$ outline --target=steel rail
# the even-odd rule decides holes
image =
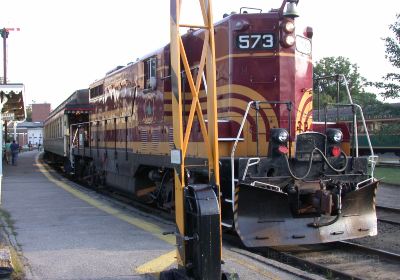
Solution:
[[[362,280],[362,278],[356,277],[352,275],[345,272],[322,265],[296,256],[292,254],[281,251],[275,248],[268,248],[263,252],[258,249],[258,253],[266,257],[271,258],[277,261],[289,264],[297,268],[314,273],[325,276],[328,275],[330,279],[358,280]]]
[[[384,266],[396,265],[400,266],[400,254],[395,253],[384,250],[372,248],[347,241],[337,241],[337,242],[321,244],[316,245],[315,250],[313,250],[313,245],[306,246],[306,252],[301,256],[297,255],[295,250],[288,250],[287,247],[274,247],[260,248],[253,250],[264,256],[274,259],[283,263],[289,264],[298,268],[325,276],[328,276],[332,279],[366,279],[356,274],[348,267],[355,268],[359,265],[368,266],[364,261],[369,258],[372,260],[376,257],[379,262],[378,266],[376,263],[370,265],[372,271],[376,271],[381,264],[380,270],[386,271]],[[334,256],[336,255],[343,260],[340,264],[336,258],[333,264],[329,266],[329,260],[324,256]],[[305,246],[293,246],[293,249],[301,249]],[[354,264],[346,267],[351,260]],[[314,255],[319,253],[321,254],[317,259]],[[313,259],[307,259],[307,255],[315,258]],[[321,245],[325,247],[317,249]],[[332,250],[328,249],[332,246]],[[370,274],[370,278],[374,278]],[[342,268],[341,264],[345,265]]]
[[[375,165],[378,167],[400,167],[400,162],[398,163],[382,162],[378,163]]]
[[[400,208],[395,208],[383,206],[376,205],[376,208],[378,216],[377,220],[382,222],[391,224],[396,225],[400,225]],[[386,216],[388,215],[383,215],[383,217],[379,217],[380,212],[385,212],[381,214],[385,214],[393,215],[397,216],[397,220],[392,220],[391,217]]]
[[[394,208],[385,206],[377,205],[376,207],[379,209],[388,211],[393,212],[399,214],[400,214],[400,208]]]
[[[355,243],[348,241],[339,241],[335,243],[337,243],[345,247],[352,249],[356,249],[364,251],[371,254],[374,254],[387,259],[390,259],[399,263],[400,266],[400,254],[395,253],[388,251],[365,246],[360,244]]]

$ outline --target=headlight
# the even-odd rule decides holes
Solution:
[[[234,24],[233,29],[236,31],[245,31],[249,26],[249,22],[248,22],[244,20],[240,20],[235,23]]]
[[[295,26],[293,22],[291,21],[286,21],[288,22],[284,22],[282,26],[283,30],[287,33],[291,33],[295,30]]]
[[[282,42],[285,47],[290,47],[294,45],[295,41],[295,37],[293,35],[289,34],[290,35],[285,35],[287,36],[283,37],[283,41]]]
[[[284,129],[276,128],[278,129],[271,129],[271,131],[272,139],[276,142],[283,144],[287,142],[289,140],[289,136],[288,132]]]
[[[328,141],[332,143],[334,143],[338,144],[342,142],[343,138],[343,133],[338,129],[328,129],[327,132]]]
[[[278,138],[279,142],[284,143],[282,142],[287,142],[288,138],[288,132],[285,130],[283,130],[279,132]]]

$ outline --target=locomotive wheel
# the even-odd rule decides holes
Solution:
[[[158,203],[159,207],[163,208],[167,210],[172,210],[174,207],[174,184],[172,179],[170,180],[164,184],[160,190],[161,192],[158,199]]]
[[[161,181],[156,183],[157,188],[152,192],[148,194],[150,198],[148,203],[156,203],[158,207],[167,210],[172,210],[174,207],[174,186],[173,177],[171,177],[171,173],[170,171],[165,172]]]
[[[98,187],[99,183],[98,175],[97,175],[95,167],[92,161],[87,169],[88,171],[87,180],[87,184],[91,187]]]

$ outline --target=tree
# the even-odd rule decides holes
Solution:
[[[29,104],[26,108],[26,120],[27,122],[31,122],[32,120],[32,106],[30,105]]]
[[[315,63],[314,68],[314,80],[320,77],[333,76],[343,74],[346,78],[351,96],[354,102],[361,105],[363,107],[373,104],[380,104],[375,95],[365,91],[366,79],[360,75],[357,64],[352,64],[349,59],[341,56],[337,57],[325,57]],[[322,80],[317,80],[314,84],[314,96],[320,95],[320,100],[321,108],[327,103],[336,103],[337,87],[336,79],[324,79]],[[339,102],[349,103],[345,86],[343,83],[339,83]],[[317,99],[315,96],[314,101],[314,107],[317,108]]]
[[[400,14],[396,14],[397,21],[393,24],[389,25],[389,29],[394,33],[394,37],[389,37],[383,38],[385,45],[386,49],[385,53],[385,57],[392,65],[394,67],[398,70],[400,69]],[[383,81],[379,82],[369,83],[379,89],[379,94],[385,99],[400,97],[400,73],[388,73],[382,77]]]

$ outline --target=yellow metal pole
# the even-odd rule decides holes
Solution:
[[[182,110],[181,82],[180,51],[180,47],[179,43],[180,39],[179,30],[180,0],[170,0],[170,24],[171,28],[170,32],[171,40],[170,44],[171,66],[171,79],[172,97],[173,119],[173,132],[175,149],[182,151],[183,145],[183,133]],[[185,235],[184,221],[184,188],[185,184],[184,179],[184,157],[181,155],[181,165],[175,167],[174,177],[175,187],[175,211],[176,223],[178,231],[178,235],[183,236]],[[185,255],[184,241],[180,238],[177,238],[177,262],[179,267],[184,267]]]
[[[171,76],[173,120],[175,150],[179,152],[181,156],[180,165],[176,165],[175,170],[175,199],[176,221],[178,230],[177,241],[178,248],[177,253],[178,266],[186,267],[185,252],[185,211],[184,207],[185,200],[184,193],[185,183],[184,179],[185,163],[185,158],[189,142],[191,130],[196,112],[201,129],[208,156],[209,174],[210,185],[216,185],[218,189],[217,193],[220,194],[218,135],[217,112],[215,47],[214,32],[211,0],[199,0],[201,11],[203,17],[204,25],[179,24],[181,0],[171,0],[171,42],[170,46],[171,60]],[[179,27],[189,27],[204,28],[204,41],[196,81],[194,80],[186,54],[185,47],[179,33]],[[183,124],[182,111],[181,72],[181,61],[184,68],[192,97],[192,102],[187,123],[185,129]],[[201,81],[205,65],[207,69],[206,74],[207,96],[207,110],[208,126],[204,118],[199,100],[199,92]],[[219,239],[221,245],[221,213],[219,210]],[[219,195],[218,202],[221,206]]]
[[[209,27],[209,40],[207,56],[206,60],[206,64],[207,92],[207,106],[208,126],[208,130],[209,142],[211,147],[212,153],[212,162],[209,166],[209,170],[211,175],[215,176],[215,183],[219,186],[220,182],[219,173],[219,161],[218,138],[218,128],[217,101],[216,76],[215,48],[215,42],[213,21],[212,12],[211,0],[205,0],[205,6],[207,13],[207,24]]]
[[[212,154],[212,159],[209,158],[210,163],[209,164],[209,175],[214,178],[215,184],[217,188],[218,199],[218,203],[220,207],[219,223],[220,229],[220,244],[222,245],[221,205],[220,196],[220,183],[219,160],[218,130],[217,94],[216,83],[216,71],[215,48],[215,43],[214,28],[212,12],[212,0],[198,0],[205,3],[204,7],[201,2],[203,17],[208,21],[204,23],[209,27],[209,41],[206,62],[207,98],[208,133]],[[220,255],[222,259],[222,246],[220,246],[221,250]],[[206,13],[204,16],[204,9]]]

